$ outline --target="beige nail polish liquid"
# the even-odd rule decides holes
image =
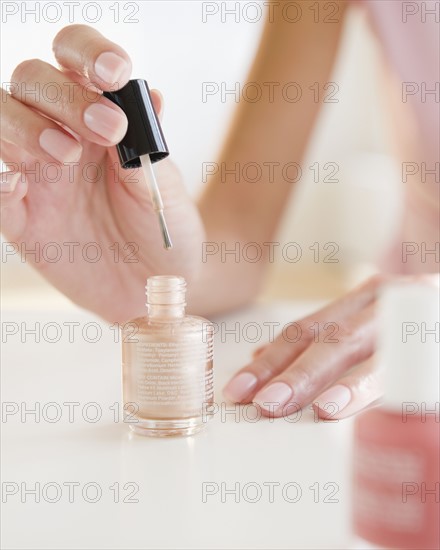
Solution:
[[[124,419],[133,431],[143,435],[154,436],[191,435],[203,429],[206,425],[213,400],[213,324],[200,317],[185,315],[185,303],[186,281],[180,276],[155,276],[148,279],[146,288],[148,316],[135,319],[125,324],[122,331],[123,391]]]

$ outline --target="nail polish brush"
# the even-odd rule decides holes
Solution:
[[[127,132],[122,140],[117,146],[118,154],[122,168],[126,169],[137,168],[142,168],[142,172],[151,197],[153,207],[157,214],[165,249],[171,249],[172,245],[164,214],[164,207],[159,188],[152,165],[170,154],[158,119],[153,106],[147,82],[141,79],[130,80],[121,90],[113,92],[104,92],[103,95],[119,106],[127,116],[128,122]]]

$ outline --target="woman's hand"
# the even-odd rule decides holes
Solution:
[[[375,309],[378,291],[383,284],[394,279],[387,276],[375,276],[348,294],[317,312],[289,325],[273,342],[256,351],[252,362],[237,373],[224,389],[225,396],[233,402],[242,403],[254,402],[260,407],[264,415],[278,417],[291,414],[313,402],[313,406],[320,417],[326,419],[340,419],[356,413],[381,397],[381,387],[378,370],[375,365],[376,318]],[[422,280],[435,285],[439,276],[421,275],[397,279],[409,283]]]
[[[113,103],[101,95],[101,91],[120,89],[129,81],[131,62],[126,52],[93,29],[82,25],[73,25],[63,29],[54,39],[53,50],[60,69],[35,58],[21,63],[13,72],[10,94],[2,89],[1,157],[10,171],[1,175],[1,199],[2,231],[26,260],[31,263],[55,286],[78,304],[112,321],[121,321],[143,314],[143,288],[148,275],[169,272],[191,277],[199,264],[203,229],[197,210],[185,192],[178,172],[168,158],[155,166],[165,205],[165,212],[174,247],[171,251],[164,250],[156,217],[140,170],[124,170],[120,168],[115,145],[123,138],[127,127],[126,115]],[[162,101],[159,92],[151,92],[155,107],[160,116]]]

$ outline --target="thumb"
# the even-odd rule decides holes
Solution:
[[[142,168],[122,168],[116,147],[110,147],[108,151],[111,169],[109,170],[107,184],[114,193],[117,189],[127,191],[131,197],[141,204],[151,204],[148,188],[145,183]]]

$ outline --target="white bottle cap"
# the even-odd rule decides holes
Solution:
[[[381,293],[379,304],[379,316],[378,353],[379,365],[383,372],[384,392],[383,407],[398,412],[414,404],[414,410],[434,410],[438,407],[440,388],[439,336],[440,332],[439,314],[440,304],[438,287],[420,283],[398,283],[385,286]]]

